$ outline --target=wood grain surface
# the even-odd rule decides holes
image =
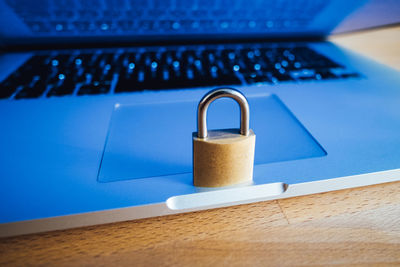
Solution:
[[[115,265],[138,266],[314,266],[359,266],[363,265],[376,266],[400,266],[400,182],[377,185],[299,197],[183,214],[53,232],[0,239],[0,266],[46,265],[51,266],[65,266],[88,265],[105,266]],[[400,70],[400,27],[335,37],[333,41],[367,54],[382,62],[386,62]]]
[[[331,37],[330,40],[342,46],[346,47],[364,55],[370,57],[379,62],[400,70],[400,26],[387,27],[389,28],[365,31],[357,33],[350,33],[338,35]]]

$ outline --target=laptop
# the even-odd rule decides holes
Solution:
[[[0,79],[0,236],[9,236],[138,219],[303,195],[394,181],[400,179],[400,77],[399,72],[326,41],[326,36],[347,16],[367,1],[321,0],[215,0],[93,0],[87,1],[67,0],[0,0],[0,32],[1,36]],[[250,109],[250,127],[257,135],[253,184],[211,189],[192,186],[192,133],[196,131],[196,115],[198,102],[209,90],[226,87],[237,89],[247,97]],[[224,98],[212,103],[208,111],[208,129],[239,128],[239,107],[233,100]]]

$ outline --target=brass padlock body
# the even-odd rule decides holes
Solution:
[[[208,137],[205,139],[197,137],[197,133],[193,133],[193,182],[195,186],[204,187],[220,187],[251,182],[253,175],[253,167],[255,147],[255,134],[251,129],[247,136],[241,135],[238,129],[225,129],[223,130],[216,130],[208,131]]]

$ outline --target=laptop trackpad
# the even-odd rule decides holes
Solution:
[[[154,177],[159,176],[187,173],[192,171],[192,132],[196,132],[196,124],[197,102],[177,102],[171,103],[144,105],[124,105],[116,106],[112,118],[98,177],[98,181],[103,182]],[[250,125],[256,135],[256,141],[255,164],[261,164],[313,157],[324,156],[326,153],[275,94],[266,96],[249,98],[250,112]],[[208,111],[208,129],[239,128],[239,106],[231,99],[219,99],[211,104]]]

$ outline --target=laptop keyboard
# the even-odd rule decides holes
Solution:
[[[289,45],[285,46],[261,45],[254,46],[246,45],[211,46],[163,47],[150,47],[146,49],[96,50],[67,51],[48,54],[42,52],[33,56],[0,84],[0,98],[23,99],[29,98],[94,95],[114,94],[136,92],[147,90],[160,90],[237,85],[266,84],[276,84],[290,82],[316,81],[330,79],[345,79],[359,77],[359,74],[347,71],[343,66],[320,54],[307,46]]]

